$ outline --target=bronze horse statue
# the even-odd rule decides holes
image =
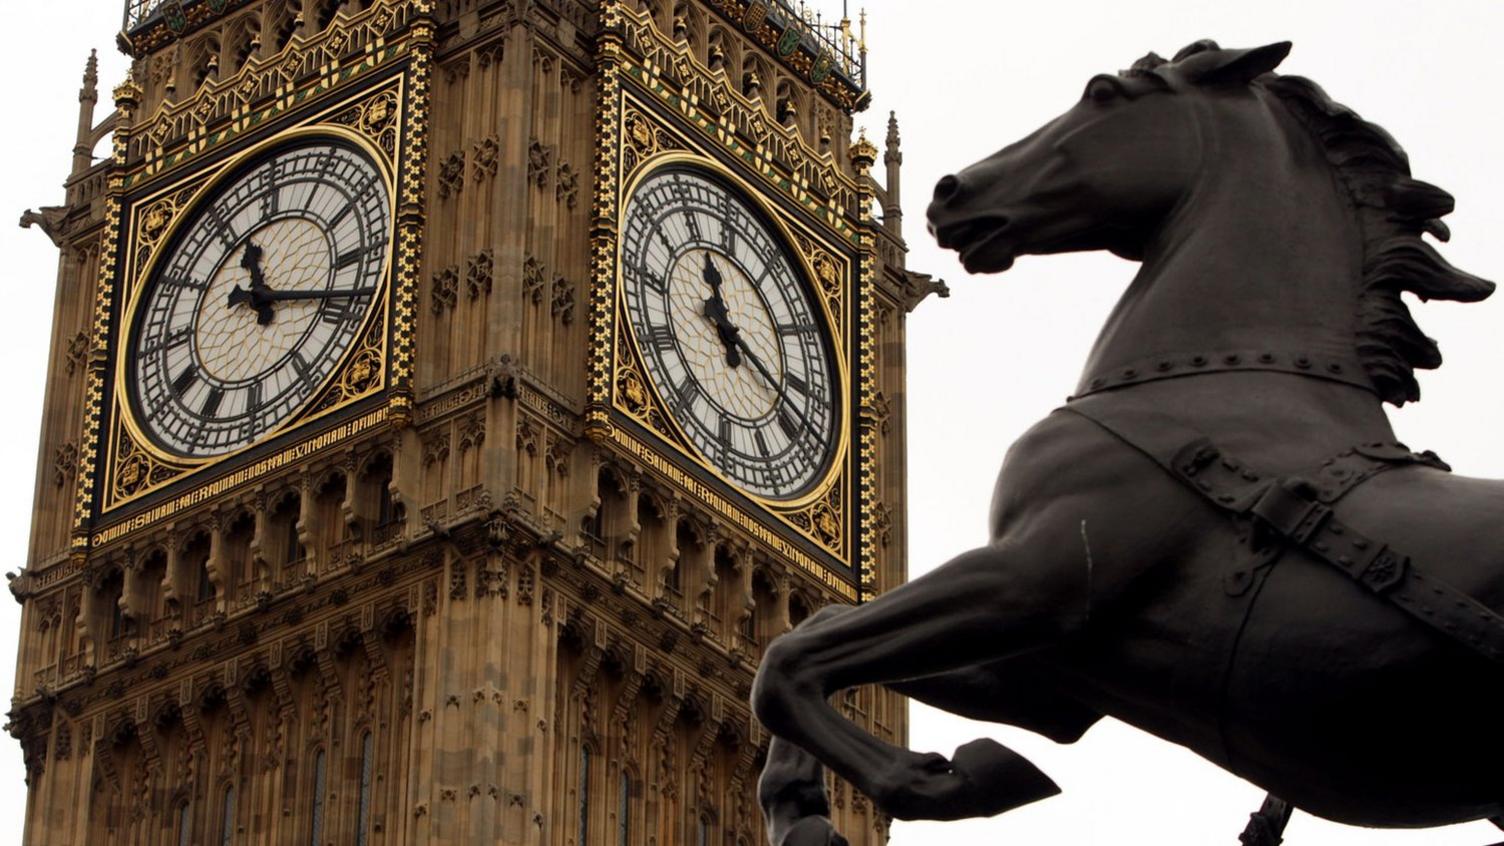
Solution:
[[[1099,336],[1074,397],[1015,442],[996,481],[988,543],[862,606],[827,608],[770,645],[751,695],[756,713],[774,736],[759,791],[773,846],[844,844],[828,819],[822,764],[901,820],[990,816],[1058,793],[1055,783],[1018,754],[986,738],[961,746],[950,758],[893,747],[863,732],[826,703],[835,691],[874,682],[958,715],[1022,727],[1070,744],[1106,714],[1188,748],[1293,806],[1337,822],[1374,827],[1427,827],[1501,816],[1504,796],[1504,483],[1456,476],[1435,456],[1398,445],[1382,406],[1419,399],[1414,369],[1439,366],[1439,349],[1413,322],[1401,295],[1470,302],[1488,297],[1494,285],[1451,267],[1421,236],[1445,241],[1452,196],[1410,176],[1407,157],[1392,138],[1301,77],[1275,74],[1289,43],[1235,51],[1203,40],[1167,61],[1151,54],[1120,74],[1093,77],[1079,103],[1028,137],[938,183],[928,214],[932,233],[974,273],[1004,272],[1019,255],[1105,249],[1142,264]]]

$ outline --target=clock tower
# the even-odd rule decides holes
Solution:
[[[25,569],[9,583],[24,615],[9,729],[21,742],[28,773],[26,844],[585,844],[753,846],[763,835],[754,787],[768,740],[745,702],[762,649],[823,604],[861,602],[904,579],[904,318],[939,283],[904,269],[897,124],[890,120],[882,181],[876,146],[853,134],[853,115],[866,108],[865,45],[850,23],[775,0],[129,0],[119,46],[134,59],[109,116],[96,125],[94,63],[84,77],[77,151],[64,205],[28,214],[62,250],[31,544]],[[862,688],[839,695],[843,713],[880,737],[904,742],[905,706],[889,693]],[[888,820],[848,786],[832,782],[833,813],[854,844],[885,842]],[[113,156],[92,165],[88,150],[112,132]]]

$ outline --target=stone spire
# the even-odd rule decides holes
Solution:
[[[884,224],[895,236],[902,237],[901,180],[901,168],[903,157],[901,152],[899,127],[895,112],[890,112],[885,147],[884,162],[886,166],[885,202],[883,206]]]
[[[93,120],[94,110],[98,100],[98,62],[96,50],[91,50],[83,77],[83,83],[79,93],[79,107],[75,146],[73,150],[72,174],[78,174],[92,166],[93,133],[94,124]]]

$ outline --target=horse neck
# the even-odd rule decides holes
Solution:
[[[1343,372],[1360,379],[1355,338],[1363,257],[1362,233],[1348,200],[1316,143],[1275,105],[1282,117],[1276,121],[1202,121],[1223,129],[1205,140],[1203,178],[1180,204],[1146,249],[1143,265],[1102,329],[1087,363],[1081,389],[1095,388],[1093,378],[1116,379],[1166,361],[1179,368],[1198,358],[1217,364],[1236,354],[1243,364],[1265,355],[1286,363],[1305,356],[1318,372],[1340,361]],[[1369,392],[1339,383],[1263,372],[1286,381],[1290,394],[1322,394],[1292,406],[1352,405],[1346,417],[1363,422],[1362,430],[1389,429],[1376,398]],[[1174,382],[1221,384],[1208,400],[1236,413],[1237,397],[1228,397],[1229,373],[1215,380],[1187,379]]]

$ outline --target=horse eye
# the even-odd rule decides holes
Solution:
[[[1099,77],[1092,80],[1088,85],[1085,93],[1087,98],[1100,103],[1112,100],[1119,96],[1120,92],[1117,86],[1107,79]]]

